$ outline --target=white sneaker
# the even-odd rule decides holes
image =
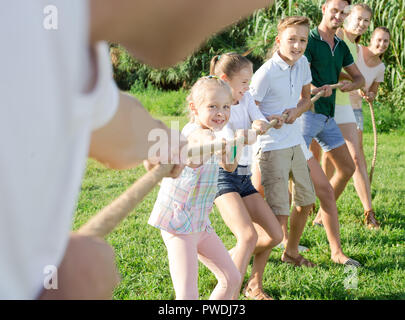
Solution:
[[[309,251],[309,248],[308,248],[304,246],[299,245],[298,247],[298,251],[301,252],[305,252]],[[283,244],[282,242],[275,247],[275,248],[282,249],[280,250],[285,250],[284,242]]]

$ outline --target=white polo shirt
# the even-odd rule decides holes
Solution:
[[[261,66],[255,73],[252,79],[250,87],[250,92],[253,98],[260,103],[259,107],[264,116],[276,115],[280,115],[287,109],[296,107],[300,97],[303,86],[311,83],[312,79],[309,64],[306,57],[302,56],[293,66],[288,65],[276,52],[273,57]],[[271,128],[266,134],[259,137],[258,140],[259,147],[264,151],[276,150],[288,148],[297,145],[301,144],[301,133],[299,125],[296,122],[292,124],[285,124],[279,129]]]
[[[259,109],[249,92],[246,92],[242,98],[237,105],[232,105],[230,118],[228,122],[222,130],[224,138],[228,140],[233,139],[235,134],[236,130],[241,129],[251,129],[252,122],[256,120],[262,120],[268,122]],[[246,145],[240,158],[238,164],[248,166],[246,165],[251,165],[252,157],[252,145]]]

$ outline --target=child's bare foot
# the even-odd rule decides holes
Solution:
[[[293,253],[288,254],[286,253],[288,252],[284,251],[281,258],[281,261],[286,263],[291,264],[297,267],[305,266],[308,267],[316,267],[316,265],[310,261],[306,259],[301,255],[297,253],[295,254],[291,254]]]
[[[274,299],[265,293],[262,287],[258,286],[254,287],[250,287],[248,282],[245,287],[242,292],[243,292],[243,294],[246,298],[256,300],[274,300]]]

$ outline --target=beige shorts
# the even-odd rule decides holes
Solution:
[[[307,206],[312,204],[316,201],[313,183],[310,177],[309,169],[307,163],[300,145],[284,149],[268,151],[265,152],[259,151],[258,156],[258,161],[261,174],[261,182],[264,188],[266,200],[273,211],[275,215],[289,215],[290,211],[289,194],[289,180],[293,180],[292,197],[294,206]]]

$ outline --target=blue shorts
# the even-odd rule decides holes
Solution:
[[[361,131],[365,130],[364,129],[364,118],[362,109],[353,109],[356,120],[357,125],[357,129]]]
[[[307,111],[301,115],[301,132],[303,136],[308,148],[314,138],[317,141],[325,152],[327,152],[337,148],[345,144],[345,141],[340,130],[333,117],[329,117],[322,114],[315,113],[311,111]]]
[[[233,173],[229,172],[225,170],[221,167],[219,169],[218,181],[216,198],[224,194],[234,192],[238,193],[242,198],[258,192],[253,186],[251,182],[251,175],[250,170],[248,166],[243,166],[239,165]]]

